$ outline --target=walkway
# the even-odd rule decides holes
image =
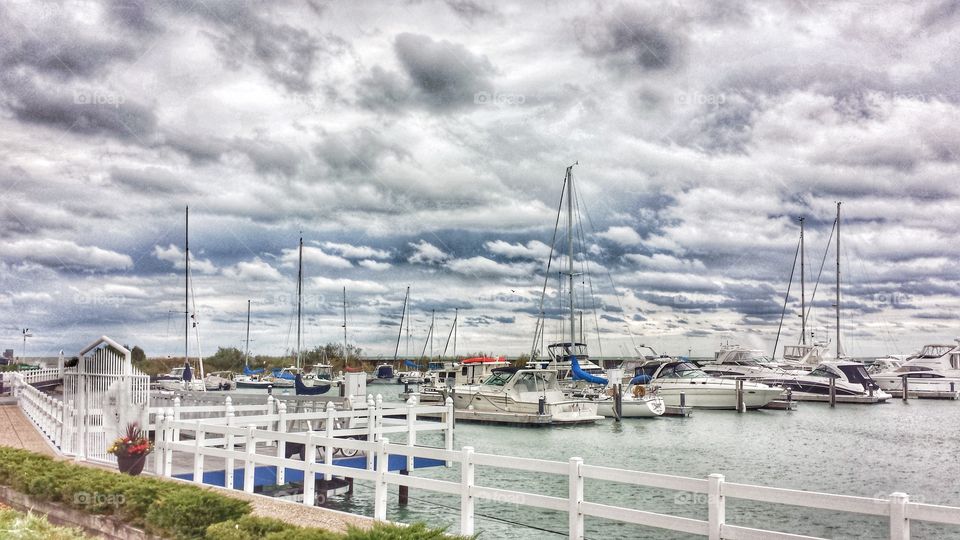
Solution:
[[[56,456],[55,452],[20,409],[17,405],[0,405],[0,445],[5,446],[24,449],[34,452],[51,456]]]

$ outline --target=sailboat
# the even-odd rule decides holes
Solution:
[[[274,380],[280,382],[285,386],[289,385],[291,381],[297,395],[319,395],[327,392],[331,388],[330,379],[332,375],[332,368],[328,365],[323,364],[315,366],[313,371],[308,377],[312,384],[309,384],[305,381],[301,350],[302,336],[302,300],[303,278],[303,239],[301,235],[299,243],[297,291],[297,334],[295,365],[278,371],[274,369]]]
[[[237,388],[244,388],[265,389],[272,386],[272,381],[263,376],[265,369],[263,368],[251,369],[249,363],[249,343],[250,339],[249,335],[251,312],[251,300],[248,299],[247,304],[246,333],[245,343],[244,364],[242,374],[233,376]]]
[[[889,394],[880,389],[880,385],[872,378],[862,363],[846,360],[841,345],[841,285],[840,248],[841,202],[837,202],[834,229],[836,236],[836,277],[835,290],[836,358],[832,360],[822,360],[809,372],[798,372],[766,376],[757,380],[770,385],[791,390],[793,398],[802,401],[826,401],[830,400],[831,380],[836,401],[856,403],[881,403],[891,398]],[[802,316],[805,321],[806,312]]]
[[[598,404],[594,401],[569,398],[564,395],[558,380],[558,370],[554,367],[528,366],[523,368],[505,367],[493,369],[492,374],[478,385],[458,385],[453,388],[453,404],[459,413],[457,419],[541,425],[555,424],[590,423],[603,418],[597,414]],[[566,170],[563,187],[566,192],[568,223],[567,239],[569,250],[570,316],[571,342],[574,336],[575,320],[573,285],[573,182],[571,165]],[[541,321],[538,321],[538,330],[542,331]]]
[[[196,322],[195,314],[190,311],[190,291],[191,285],[189,245],[189,207],[185,207],[185,231],[184,258],[185,266],[184,327],[185,331],[184,350],[184,366],[172,369],[169,373],[156,377],[155,381],[161,390],[186,390],[205,391],[203,364],[202,356],[199,351],[199,335]],[[191,319],[193,319],[193,327],[197,333],[198,341],[198,353],[197,366],[200,373],[196,373],[190,363],[190,352],[189,343],[190,339]]]

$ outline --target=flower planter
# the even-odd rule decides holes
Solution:
[[[134,476],[139,475],[143,470],[146,460],[147,454],[141,454],[143,455],[131,456],[117,456],[118,467],[120,472]]]

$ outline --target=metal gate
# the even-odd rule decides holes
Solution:
[[[64,368],[64,407],[62,451],[78,458],[115,463],[117,458],[106,451],[113,440],[124,433],[128,423],[137,422],[142,426],[146,426],[149,407],[149,376],[132,366],[130,351],[104,335],[79,353],[77,366]]]

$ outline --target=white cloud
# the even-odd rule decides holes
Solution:
[[[0,243],[0,257],[10,260],[24,260],[50,267],[69,267],[96,270],[113,270],[130,268],[133,264],[132,259],[127,255],[93,246],[82,246],[67,240],[47,239],[35,238]]]
[[[314,265],[335,268],[349,268],[353,267],[352,263],[348,260],[340,256],[329,254],[319,248],[308,246],[303,246],[303,262],[305,266],[310,265]],[[283,266],[297,266],[299,257],[298,248],[283,249],[281,259]]]
[[[365,259],[358,262],[358,265],[362,267],[377,271],[384,271],[389,269],[393,266],[390,263],[368,259]]]
[[[650,256],[639,254],[628,254],[624,255],[625,258],[643,267],[655,270],[675,272],[687,272],[703,270],[706,268],[703,262],[697,259],[683,259],[667,254],[657,253]]]
[[[385,250],[376,249],[368,246],[356,246],[349,244],[329,242],[323,242],[323,247],[329,250],[337,253],[344,257],[351,258],[380,259],[385,259],[390,257],[390,252]]]
[[[415,251],[408,259],[411,264],[432,264],[442,262],[450,257],[445,252],[436,246],[422,239],[417,243],[411,243],[407,244]]]
[[[501,240],[489,241],[484,244],[485,248],[492,253],[511,258],[546,259],[550,254],[551,248],[544,243],[536,240],[531,240],[525,244],[519,243],[514,244]]]
[[[175,269],[184,269],[184,252],[176,245],[170,244],[166,249],[158,245],[154,246],[153,254],[157,258],[164,261],[172,263]],[[194,255],[191,256],[190,265],[192,270],[205,274],[214,274],[218,272],[216,265],[208,259],[197,259]]]
[[[632,228],[627,226],[612,226],[603,232],[597,233],[598,236],[623,246],[630,246],[640,244],[642,240],[641,236]]]
[[[383,293],[389,290],[387,287],[377,282],[365,280],[354,280],[342,278],[336,279],[320,276],[312,278],[309,282],[311,290],[328,291],[342,291],[345,286],[348,294],[353,293]]]
[[[495,276],[508,277],[513,277],[530,276],[532,273],[532,264],[509,264],[499,263],[488,258],[480,256],[476,256],[465,259],[454,259],[446,263],[446,267],[454,272],[465,275],[479,277]]]
[[[251,261],[242,261],[229,268],[224,269],[224,275],[232,279],[239,281],[277,281],[283,278],[279,271],[258,257],[256,257]]]

